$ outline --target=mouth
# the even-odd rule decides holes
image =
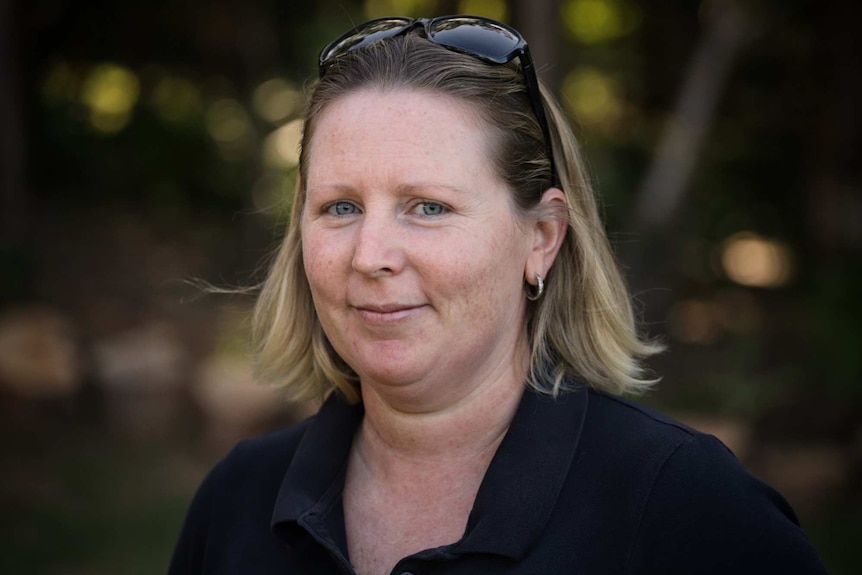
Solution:
[[[386,324],[396,322],[410,318],[417,314],[426,305],[394,304],[384,304],[380,305],[372,304],[362,304],[352,306],[367,323],[382,324]]]

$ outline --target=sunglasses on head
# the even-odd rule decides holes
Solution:
[[[421,30],[429,41],[455,52],[466,54],[488,63],[501,65],[510,63],[518,57],[531,107],[542,129],[555,184],[557,179],[553,159],[550,132],[543,105],[537,77],[528,46],[521,34],[511,27],[491,19],[478,16],[455,15],[426,19],[415,19],[399,17],[379,18],[357,25],[328,44],[321,52],[319,58],[319,75],[322,79],[330,65],[340,57],[380,41],[409,33],[414,30]]]

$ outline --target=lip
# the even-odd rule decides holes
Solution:
[[[425,306],[423,305],[398,304],[361,304],[353,306],[364,320],[369,323],[380,324],[386,324],[400,321],[408,319],[417,313]]]

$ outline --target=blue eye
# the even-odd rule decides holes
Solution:
[[[334,215],[339,216],[343,216],[352,215],[358,212],[357,207],[353,204],[349,202],[345,201],[338,201],[326,207],[326,211]]]
[[[447,208],[440,203],[428,201],[425,201],[418,204],[416,208],[422,216],[438,216],[443,214],[447,212]]]

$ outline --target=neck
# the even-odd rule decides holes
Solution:
[[[521,371],[510,367],[485,379],[463,395],[447,402],[437,401],[419,410],[414,396],[405,401],[382,394],[373,386],[363,387],[365,415],[355,448],[356,454],[369,468],[385,474],[419,466],[435,466],[441,469],[462,462],[487,465],[508,428],[524,390],[524,377]]]

